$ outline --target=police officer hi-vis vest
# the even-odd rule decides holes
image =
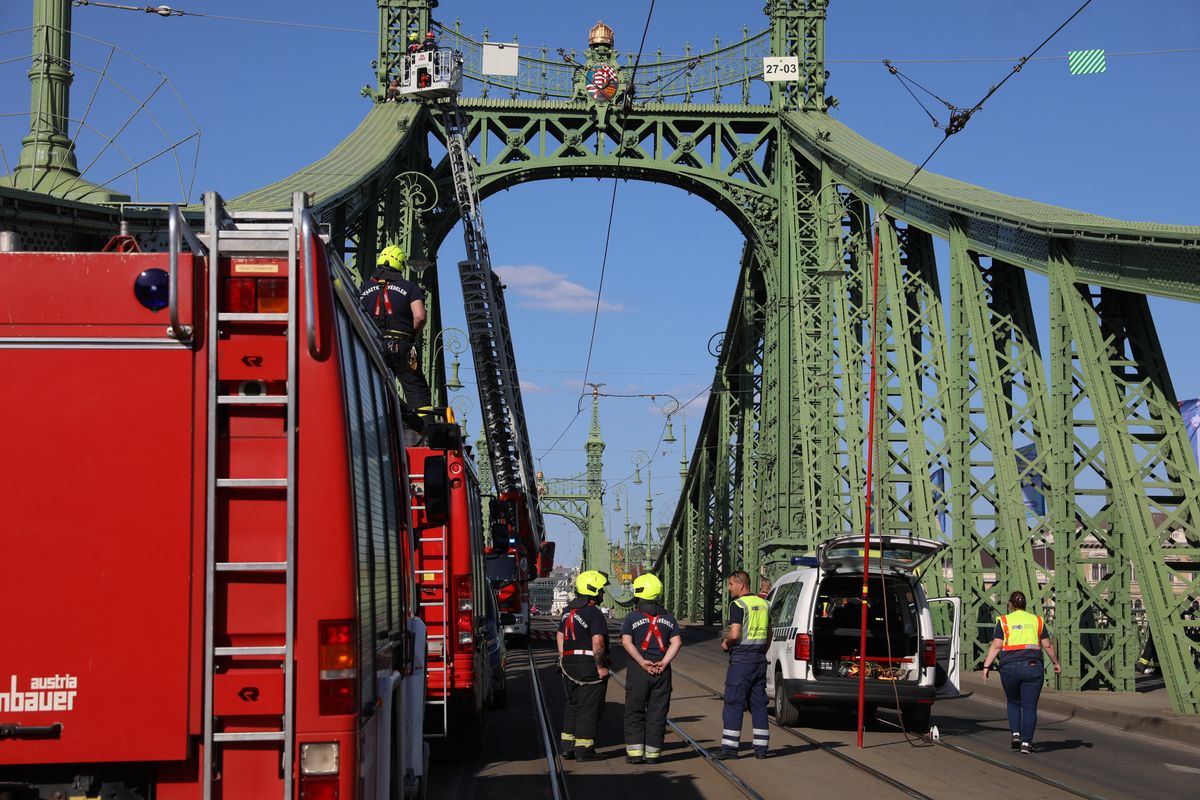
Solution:
[[[765,656],[769,641],[768,606],[765,600],[754,595],[746,595],[732,601],[732,605],[739,607],[744,612],[741,635],[737,643],[730,648],[730,658],[756,658]]]
[[[1003,634],[1003,651],[1038,651],[1044,628],[1044,623],[1041,617],[1024,610],[1016,610],[1000,617],[999,621]]]

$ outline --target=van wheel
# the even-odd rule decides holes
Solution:
[[[790,727],[799,724],[799,711],[786,696],[781,671],[776,670],[774,682],[775,690],[775,715],[777,723],[783,726]]]
[[[902,721],[906,730],[911,733],[923,735],[930,730],[932,705],[921,705],[904,707]]]

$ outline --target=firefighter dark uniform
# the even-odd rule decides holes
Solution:
[[[657,763],[662,751],[672,689],[672,675],[669,663],[677,651],[681,636],[677,619],[659,603],[663,589],[661,581],[653,574],[645,573],[633,582],[633,592],[637,600],[637,607],[624,618],[621,629],[622,642],[631,659],[626,675],[624,730],[627,762],[632,763]]]
[[[730,607],[729,624],[741,624],[741,638],[729,648],[729,659],[724,696],[722,749],[713,755],[718,758],[736,757],[739,748],[743,714],[749,706],[752,725],[752,743],[755,756],[761,758],[767,756],[769,737],[766,686],[766,652],[769,639],[768,618],[768,605],[762,598],[748,594],[734,600]]]
[[[420,364],[412,307],[412,303],[426,299],[423,290],[416,284],[404,278],[401,270],[406,260],[404,253],[396,246],[389,246],[380,253],[375,270],[364,284],[359,297],[360,307],[374,320],[383,338],[385,360],[401,384],[406,404],[415,410],[428,406],[431,401],[431,391]]]
[[[590,570],[581,573],[576,580],[576,598],[570,602],[560,621],[558,636],[561,668],[567,697],[567,704],[560,738],[563,757],[583,760],[598,759],[595,749],[595,739],[604,707],[608,681],[608,639],[607,620],[597,604],[602,599],[607,577],[601,572]],[[604,636],[603,650],[595,650],[594,636]],[[606,674],[599,674],[602,666]]]

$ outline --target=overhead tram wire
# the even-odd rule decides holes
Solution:
[[[606,233],[589,342],[582,382],[576,411],[563,430],[549,447],[541,452],[541,457],[549,455],[581,416],[594,348],[607,262],[611,241],[611,235],[615,212],[615,201],[620,178],[619,174],[624,150],[624,138],[628,116],[636,86],[636,77],[654,10],[656,0],[651,0],[634,64],[620,115],[621,128],[606,229]]]

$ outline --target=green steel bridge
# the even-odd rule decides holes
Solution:
[[[746,237],[708,403],[675,513],[656,564],[679,616],[711,623],[720,618],[724,575],[735,568],[775,578],[826,537],[864,531],[868,404],[862,378],[872,346],[879,350],[874,530],[947,540],[943,565],[926,573],[934,591],[963,597],[963,648],[967,668],[979,665],[1008,590],[1020,589],[1052,617],[1063,665],[1058,687],[1132,691],[1138,644],[1132,594],[1136,582],[1175,710],[1200,714],[1200,677],[1190,614],[1200,591],[1200,478],[1147,301],[1150,296],[1200,302],[1200,227],[1131,223],[1016,198],[924,171],[866,140],[827,114],[823,36],[828,0],[767,0],[764,30],[707,53],[642,61],[635,96],[621,82],[634,60],[600,35],[585,52],[523,54],[515,77],[483,74],[483,43],[431,20],[430,0],[379,0],[379,47],[371,112],[330,154],[287,178],[229,202],[230,208],[287,208],[294,189],[314,194],[317,213],[347,255],[370,264],[384,242],[400,242],[418,266],[431,264],[458,218],[441,120],[429,101],[388,98],[410,31],[440,30],[442,44],[463,52],[473,95],[460,98],[483,197],[525,181],[614,176],[666,184],[699,195],[724,213]],[[0,210],[17,215],[27,247],[70,247],[112,230],[117,218],[104,191],[73,177],[74,156],[63,134],[67,99],[54,36],[44,43],[44,69],[31,72],[35,112],[15,180],[0,190]],[[545,483],[542,507],[580,526],[587,568],[609,569],[609,543],[602,523],[602,444],[595,402],[585,472],[578,479]],[[431,301],[425,362],[438,398],[446,399],[445,350],[433,346],[442,324],[437,270],[417,271]],[[1028,273],[1048,276],[1050,341],[1038,341]],[[40,0],[34,30],[70,30],[69,0]],[[762,84],[763,56],[795,56],[795,80]],[[619,93],[609,100],[593,80],[601,67],[613,68]],[[1045,514],[1029,514],[1022,489],[1033,485],[1046,496]],[[880,233],[878,297],[871,278],[874,229]]]

